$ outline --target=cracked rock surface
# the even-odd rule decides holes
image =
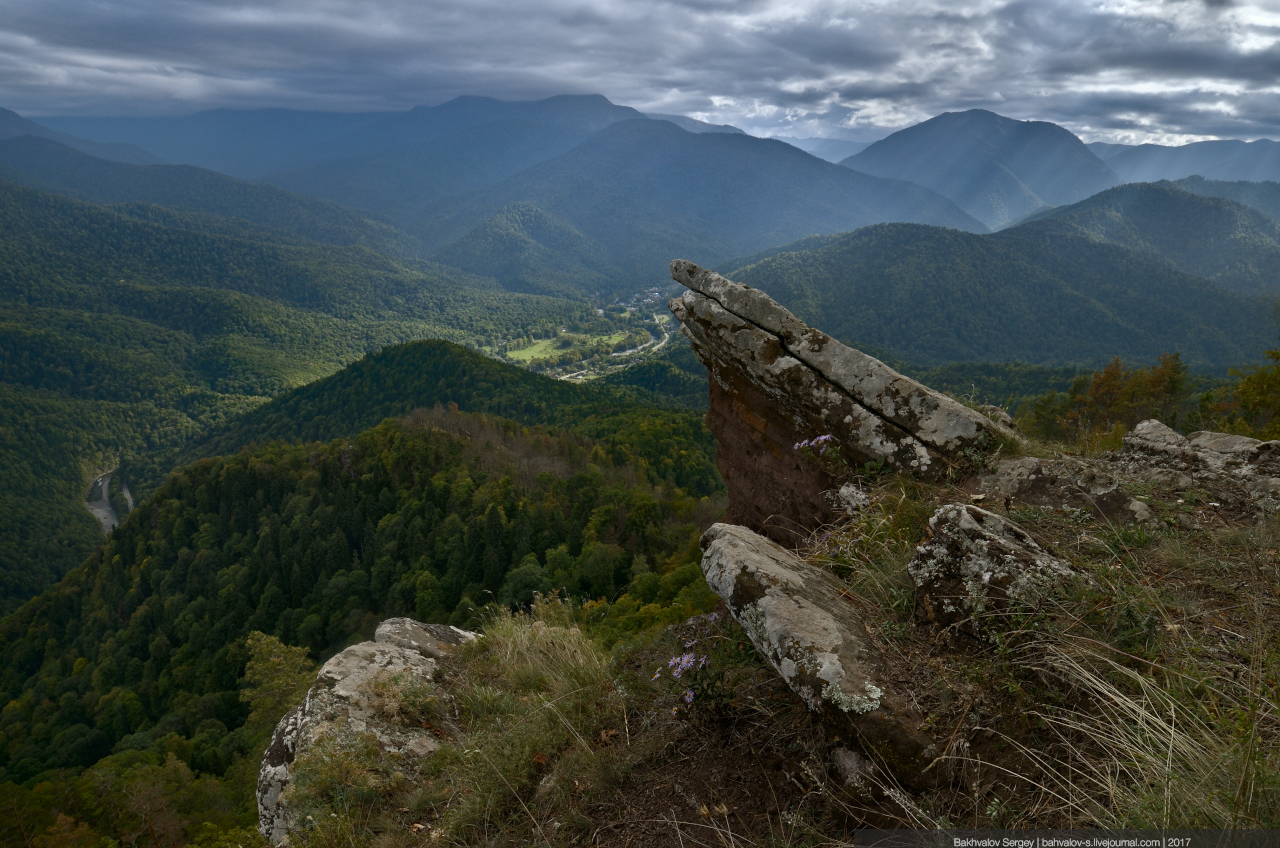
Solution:
[[[892,689],[883,660],[867,636],[866,626],[831,573],[804,562],[772,541],[742,526],[715,523],[702,537],[702,569],[710,587],[725,601],[732,615],[741,624],[757,650],[828,727],[830,742],[848,741],[891,770],[902,783],[916,788],[925,782],[924,770],[936,755],[933,740],[919,729],[922,718],[908,702]]]
[[[1024,505],[1054,508],[1090,510],[1120,524],[1154,522],[1155,515],[1149,506],[1131,497],[1114,474],[1101,463],[1063,456],[1051,459],[1032,457],[1009,458],[999,461],[992,470],[978,477],[968,485],[968,489],[986,495],[988,504],[1006,503],[1013,508]]]
[[[385,620],[376,630],[375,641],[359,643],[332,657],[320,670],[303,703],[286,714],[276,727],[260,768],[257,790],[260,832],[275,845],[289,844],[289,833],[296,823],[287,800],[292,767],[318,740],[330,734],[342,738],[355,734],[370,735],[382,752],[403,757],[422,758],[437,750],[440,743],[426,730],[407,728],[386,719],[375,684],[404,674],[428,681],[434,676],[436,662],[456,646],[476,638],[473,633],[442,625],[425,625],[407,618]]]
[[[1035,542],[1026,532],[1008,519],[970,504],[950,504],[940,507],[929,520],[931,536],[919,546],[907,568],[916,585],[916,618],[939,627],[955,627],[978,637],[1006,628],[1011,613],[1030,611],[1077,573],[1065,562]]]
[[[725,521],[746,525],[779,540],[791,540],[834,516],[840,508],[838,470],[833,464],[816,463],[795,449],[798,443],[828,434],[844,466],[855,468],[872,462],[927,480],[944,476],[949,466],[989,451],[1002,439],[1017,439],[1014,431],[900,374],[879,361],[808,326],[762,292],[731,281],[685,260],[676,260],[671,267],[672,278],[691,289],[668,304],[710,375],[710,409],[706,421],[721,445],[716,461],[729,489],[730,505]]]
[[[1207,431],[1194,432],[1185,437],[1153,418],[1139,423],[1124,439],[1124,447],[1115,460],[1118,466],[1137,479],[1172,485],[1179,489],[1206,488],[1221,501],[1246,511],[1266,513],[1280,511],[1280,440],[1262,441],[1243,436]]]

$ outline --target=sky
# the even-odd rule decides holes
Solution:
[[[189,114],[207,108],[281,107],[343,111],[393,110],[440,103],[463,93],[518,100],[568,93],[597,93],[642,111],[683,114],[758,134],[871,140],[945,111],[984,108],[1018,119],[1053,120],[1089,141],[1181,143],[1212,138],[1280,138],[1280,0],[986,0],[842,2],[835,0],[169,0],[5,0],[0,23],[0,105],[28,116]]]

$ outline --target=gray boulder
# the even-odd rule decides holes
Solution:
[[[1054,508],[1089,510],[1100,516],[1122,524],[1155,522],[1155,516],[1150,507],[1130,496],[1117,477],[1102,463],[1066,456],[1054,458],[1018,457],[998,461],[992,469],[980,475],[970,483],[969,489],[984,496],[985,504],[1005,504],[1009,508],[1026,505]]]
[[[874,644],[868,639],[866,626],[831,573],[803,561],[770,540],[742,526],[715,524],[702,536],[702,568],[709,586],[722,598],[755,647],[828,728],[830,742],[852,744],[889,769],[903,784],[918,788],[926,782],[925,769],[937,754],[933,740],[919,729],[923,716],[906,700],[892,689],[884,662]]]
[[[916,617],[929,624],[960,629],[979,637],[1007,628],[1011,613],[1031,611],[1061,586],[1078,575],[1068,564],[1045,549],[1012,521],[973,505],[953,504],[940,507],[930,519],[930,537],[919,546],[907,569],[916,584]]]
[[[1239,505],[1246,503],[1264,513],[1280,511],[1280,440],[1264,441],[1237,435],[1200,430],[1185,437],[1155,419],[1139,423],[1124,439],[1124,448],[1116,461],[1133,476],[1185,490],[1195,487],[1209,489],[1222,501],[1232,501]]]
[[[277,726],[260,768],[257,790],[260,833],[275,845],[289,844],[289,833],[297,826],[296,815],[288,800],[293,764],[326,735],[341,740],[361,736],[374,742],[383,754],[419,761],[438,749],[439,741],[423,728],[407,727],[396,722],[397,705],[388,702],[388,684],[395,680],[431,681],[439,659],[456,646],[476,638],[475,634],[440,625],[426,625],[405,618],[388,620],[378,627],[375,641],[355,644],[336,655],[322,666],[303,703],[286,714]]]

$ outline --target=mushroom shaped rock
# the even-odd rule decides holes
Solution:
[[[1070,566],[1034,541],[1025,531],[1006,518],[970,504],[951,504],[940,507],[929,520],[931,536],[921,544],[907,568],[916,585],[916,616],[923,621],[943,627],[956,627],[978,637],[1007,628],[1012,613],[1031,611],[1047,596],[1078,574]]]
[[[810,327],[763,293],[681,259],[671,264],[671,277],[691,289],[668,303],[697,356],[708,369],[710,401],[707,424],[718,439],[717,464],[729,490],[730,504],[725,519],[787,542],[840,513],[840,473],[873,462],[922,479],[938,479],[954,466],[995,448],[1001,440],[1019,438],[1013,430],[889,368],[885,364]],[[798,446],[824,436],[820,451],[828,461],[816,461]]]
[[[910,788],[922,788],[928,779],[925,770],[937,755],[934,741],[919,729],[923,717],[903,698],[892,690],[884,662],[867,635],[866,627],[833,574],[803,561],[774,542],[744,527],[717,523],[702,536],[702,569],[711,588],[722,598],[755,647],[828,728],[830,742],[854,744]]]
[[[432,680],[436,667],[437,639],[443,645],[455,645],[477,638],[467,631],[421,624],[410,619],[391,619],[377,629],[378,641],[358,643],[335,655],[320,669],[302,704],[288,712],[277,725],[260,767],[257,791],[259,830],[274,846],[288,844],[290,831],[296,826],[295,813],[289,805],[288,790],[296,765],[318,741],[329,736],[338,744],[345,744],[358,735],[375,743],[382,753],[410,760],[421,759],[438,749],[440,743],[423,728],[398,723],[396,705],[387,701],[388,687]]]

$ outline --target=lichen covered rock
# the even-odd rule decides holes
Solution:
[[[1035,542],[1026,532],[1004,517],[970,504],[950,504],[939,508],[929,520],[931,536],[919,546],[907,569],[916,584],[916,617],[929,624],[960,629],[979,637],[1006,628],[1012,613],[1033,611],[1043,600],[1076,575],[1071,566]]]
[[[968,490],[984,495],[986,504],[1005,504],[1007,509],[1022,506],[1037,506],[1058,509],[1086,510],[1120,524],[1154,522],[1154,515],[1149,506],[1133,498],[1123,487],[1120,480],[1101,463],[1066,456],[1054,458],[1022,457],[999,460],[994,467],[969,482]]]
[[[720,443],[716,461],[729,489],[730,504],[725,521],[741,524],[783,541],[801,535],[843,511],[838,470],[799,451],[796,446],[820,436],[831,437],[823,445],[847,470],[872,463],[928,480],[945,476],[950,468],[976,458],[1004,439],[1018,438],[1010,429],[896,372],[880,362],[808,326],[764,294],[682,260],[672,262],[672,277],[692,289],[668,303],[699,359],[707,366],[710,378],[710,410],[706,421]]]
[[[1117,458],[1117,464],[1135,478],[1174,486],[1179,489],[1203,488],[1209,490],[1222,501],[1264,514],[1280,511],[1280,440],[1262,441],[1238,435],[1200,430],[1185,437],[1153,418],[1139,423],[1124,439],[1124,448]]]
[[[744,527],[717,523],[702,536],[702,567],[709,586],[723,599],[756,648],[829,729],[831,742],[848,741],[887,767],[907,786],[922,786],[925,769],[937,753],[932,739],[918,729],[923,717],[891,687],[884,661],[867,635],[866,626],[832,574],[803,561],[770,540]]]
[[[463,642],[476,638],[475,634],[439,625],[425,625],[405,618],[386,621],[377,629],[376,641],[359,643],[342,651],[323,665],[302,704],[294,708],[278,723],[261,765],[257,790],[260,832],[275,845],[288,844],[290,831],[298,825],[288,799],[293,767],[317,742],[326,737],[342,740],[360,736],[384,754],[418,761],[438,749],[440,742],[425,729],[405,726],[394,720],[395,706],[387,704],[388,685],[406,681],[431,681],[436,669],[436,657]]]

